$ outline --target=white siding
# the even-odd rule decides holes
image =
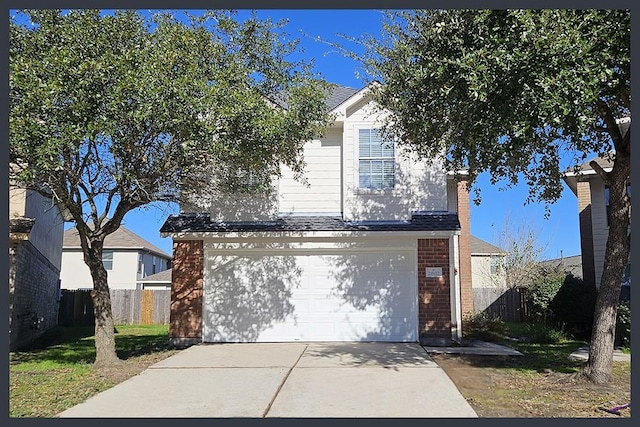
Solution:
[[[412,211],[425,210],[448,210],[446,175],[442,166],[437,162],[430,164],[418,161],[414,156],[407,155],[396,145],[396,181],[395,188],[386,190],[370,190],[358,188],[358,133],[360,129],[380,128],[379,115],[371,105],[361,103],[360,108],[352,111],[347,117],[344,124],[344,146],[343,150],[344,180],[344,216],[346,220],[391,220],[410,219]]]
[[[440,162],[417,161],[415,156],[406,155],[396,146],[395,188],[387,190],[358,189],[358,151],[357,136],[360,129],[381,128],[381,115],[367,97],[341,112],[343,118],[328,130],[323,138],[310,141],[304,146],[304,157],[306,164],[304,175],[308,184],[294,180],[292,172],[283,166],[281,178],[275,184],[277,189],[269,196],[261,195],[220,198],[202,194],[181,204],[182,212],[210,212],[212,221],[248,221],[276,219],[278,215],[313,214],[341,214],[345,220],[393,220],[410,219],[412,211],[441,211],[454,210],[455,192],[447,191],[447,177]]]
[[[283,167],[282,176],[279,182],[279,211],[283,214],[310,213],[326,213],[341,214],[341,166],[342,132],[341,128],[330,128],[322,139],[316,139],[305,144],[304,151],[304,157],[306,165],[304,173],[308,185],[294,179],[293,173],[288,167]]]
[[[107,270],[108,282],[110,289],[136,289],[138,253],[137,251],[114,251],[113,258],[113,265],[112,270]],[[82,252],[78,250],[66,251],[62,253],[61,288],[66,289],[93,288],[93,283],[89,269],[84,262]]]
[[[600,287],[601,278],[603,271],[604,260],[609,228],[607,224],[605,199],[604,192],[604,183],[598,179],[590,180],[592,222],[595,276],[596,287]]]
[[[140,251],[143,255],[143,260],[142,271],[139,272],[136,265],[136,274],[137,280],[148,276],[168,269],[168,259],[159,256],[145,251]],[[156,268],[154,273],[153,269],[153,259],[154,255],[156,258]]]
[[[506,276],[502,268],[499,273],[491,274],[491,255],[471,255],[472,277],[472,288],[506,288]]]

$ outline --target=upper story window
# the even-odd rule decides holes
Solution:
[[[157,258],[156,256],[152,256],[152,274],[155,274],[156,272]]]
[[[113,251],[109,250],[105,251],[103,251],[102,258],[103,265],[106,270],[112,270],[113,264]]]
[[[385,141],[378,129],[359,129],[359,188],[370,189],[386,189],[393,188],[395,184],[395,150],[393,141]]]
[[[139,274],[142,274],[143,270],[143,261],[144,257],[143,253],[139,253],[138,256],[138,270],[137,270]]]

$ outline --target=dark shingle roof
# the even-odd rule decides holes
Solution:
[[[471,254],[507,254],[504,250],[496,246],[478,238],[474,236],[471,236]]]
[[[337,107],[359,91],[360,90],[336,84],[331,84],[332,87],[325,100],[325,103],[327,107],[327,111],[330,111]],[[270,96],[270,99],[282,108],[288,108],[287,98],[286,94],[278,93]]]
[[[359,90],[344,86],[336,85],[334,89],[325,102],[327,106],[328,111],[332,110],[344,102],[359,91]]]
[[[105,249],[125,248],[138,249],[146,249],[156,253],[167,258],[171,258],[171,256],[159,248],[122,225],[116,231],[105,238],[104,245]],[[65,231],[63,237],[63,248],[80,248],[80,242],[79,235],[76,228],[74,227]]]
[[[448,212],[434,212],[426,214],[414,214],[410,221],[366,221],[354,222],[344,221],[341,217],[318,216],[304,216],[282,217],[272,221],[230,222],[215,222],[210,220],[209,214],[188,214],[170,215],[159,231],[162,233],[199,232],[278,232],[301,231],[437,231],[460,230],[460,224],[456,214]]]

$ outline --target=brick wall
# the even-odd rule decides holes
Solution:
[[[433,337],[451,338],[451,316],[450,293],[449,248],[449,239],[418,239],[418,329],[420,338]],[[427,267],[442,267],[442,276],[435,278],[426,278],[425,271]]]
[[[581,240],[581,248],[583,276],[584,282],[595,285],[596,283],[594,259],[593,233],[592,228],[592,208],[590,183],[587,181],[579,181],[577,184],[577,191],[579,218],[579,224]]]
[[[59,270],[27,240],[16,243],[12,243],[9,249],[9,292],[10,322],[9,327],[10,347],[11,351],[19,349],[30,343],[49,329],[57,325],[59,297]]]
[[[458,182],[457,201],[457,210],[458,216],[461,226],[461,233],[459,237],[459,276],[461,297],[461,310],[463,319],[466,313],[473,313],[473,302],[472,273],[471,257],[470,208],[469,193],[466,187],[466,181]]]
[[[173,247],[172,278],[169,336],[172,342],[178,344],[183,342],[187,343],[200,342],[202,338],[203,273],[204,269],[203,243],[200,239],[191,241],[174,241]]]

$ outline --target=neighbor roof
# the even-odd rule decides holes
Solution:
[[[170,215],[159,231],[162,233],[199,232],[278,232],[301,231],[437,231],[460,230],[459,219],[455,213],[443,212],[425,214],[414,214],[410,221],[362,221],[358,222],[344,221],[341,217],[327,216],[318,216],[282,217],[272,221],[223,222],[211,221],[209,213],[197,214],[188,214]]]
[[[104,249],[140,249],[149,251],[170,259],[171,256],[159,248],[122,225],[116,231],[105,238],[104,245]],[[78,230],[74,227],[65,231],[63,238],[63,249],[72,249],[81,248]]]
[[[471,254],[507,254],[504,250],[496,246],[478,238],[472,235],[471,238]]]
[[[147,282],[166,282],[171,283],[172,279],[172,268],[166,270],[153,274],[137,280],[138,283]]]
[[[543,266],[556,267],[560,267],[566,272],[571,274],[576,277],[582,278],[582,260],[581,255],[570,256],[561,258],[542,261],[539,264]]]

